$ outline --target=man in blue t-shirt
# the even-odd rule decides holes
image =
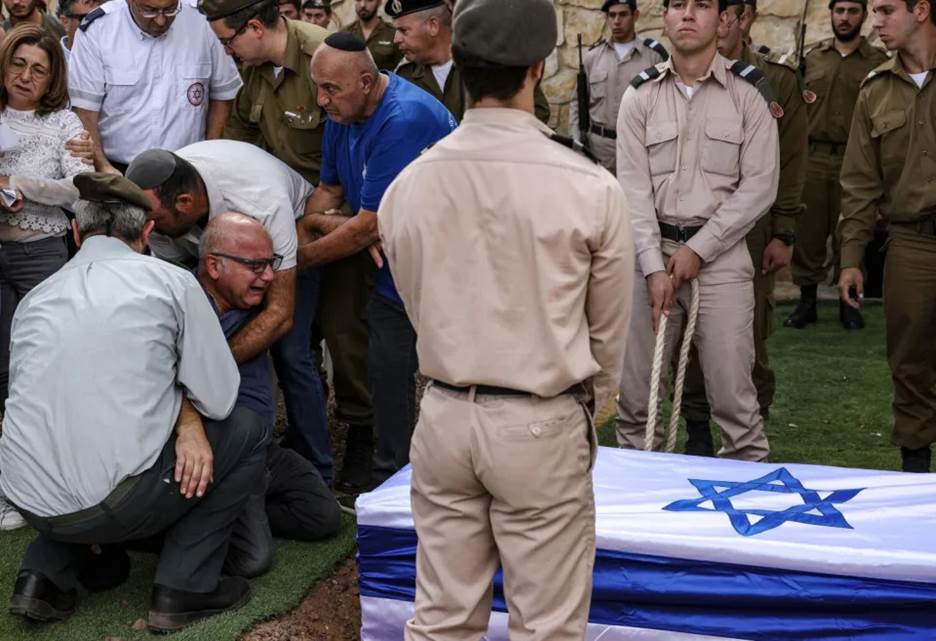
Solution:
[[[305,217],[298,223],[300,267],[326,264],[361,251],[369,251],[379,267],[375,287],[368,306],[369,343],[368,368],[377,435],[372,484],[380,483],[407,463],[410,439],[415,423],[416,337],[379,248],[376,213],[383,193],[400,172],[422,152],[456,128],[455,118],[431,95],[392,73],[380,73],[361,39],[352,33],[341,32],[330,35],[314,54],[311,66],[312,76],[318,87],[318,103],[328,114],[322,150],[321,182],[307,204]],[[348,217],[337,211],[344,200],[356,214]]]

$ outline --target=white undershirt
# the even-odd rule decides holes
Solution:
[[[623,59],[629,55],[632,50],[636,47],[636,39],[631,40],[631,41],[623,43],[614,42],[613,45],[617,55],[618,59]]]
[[[691,99],[695,91],[694,86],[690,86],[686,85],[682,82],[680,80],[676,80],[677,86],[681,89],[688,99]]]
[[[917,84],[918,88],[922,88],[923,84],[925,81],[929,72],[929,70],[917,73],[911,73],[909,74],[916,84]]]
[[[283,67],[274,65],[273,68],[273,72],[275,77],[278,78],[282,72],[283,71]]]
[[[453,61],[451,58],[448,62],[441,64],[431,66],[432,72],[440,89],[444,91],[446,81],[453,65]]]

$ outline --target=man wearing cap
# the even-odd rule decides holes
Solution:
[[[511,638],[583,641],[586,633],[595,549],[595,518],[591,471],[597,450],[591,422],[594,407],[603,405],[614,392],[624,348],[634,264],[629,213],[622,189],[605,169],[575,153],[534,117],[534,90],[556,41],[556,14],[551,0],[459,0],[454,13],[453,55],[470,103],[462,124],[403,171],[386,192],[378,216],[381,239],[406,310],[416,330],[420,370],[432,380],[423,397],[412,445],[412,512],[418,537],[415,612],[405,629],[406,641],[450,641],[481,638],[488,631],[494,573],[502,566]]]
[[[319,88],[309,74],[311,57],[328,34],[318,26],[281,19],[273,5],[262,0],[201,0],[199,7],[208,19],[212,29],[225,46],[244,66],[244,86],[237,96],[232,114],[223,134],[225,138],[259,144],[314,185],[319,183],[326,115],[317,102]],[[368,390],[366,305],[373,287],[374,265],[366,251],[331,263],[321,270],[321,288],[316,325],[325,339],[332,362],[337,418],[348,424],[350,429],[369,433],[373,428],[373,410]],[[344,471],[338,485],[346,489],[361,490],[356,478],[345,478]],[[347,441],[351,463],[359,458],[356,439]]]
[[[154,224],[147,219],[148,199],[137,187],[119,175],[83,173],[73,179],[82,199],[75,203],[72,230],[80,250],[68,264],[29,293],[18,307],[12,330],[12,376],[0,443],[0,487],[39,534],[25,553],[11,598],[10,613],[38,621],[62,620],[74,612],[78,585],[97,590],[113,588],[127,578],[130,562],[118,544],[165,532],[147,621],[151,630],[169,631],[246,602],[250,587],[244,579],[220,576],[232,525],[243,509],[248,492],[261,481],[269,429],[249,413],[234,408],[240,380],[217,318],[193,274],[142,253]]]
[[[122,169],[139,153],[150,148],[178,149],[193,142],[219,137],[241,83],[236,67],[195,10],[195,0],[116,0],[105,3],[87,15],[80,26],[81,36],[75,39],[69,61],[69,93],[72,106],[95,142],[97,167]]]
[[[838,230],[841,238],[840,295],[851,306],[858,310],[864,288],[860,262],[878,216],[888,221],[889,238],[883,284],[887,353],[894,389],[892,443],[901,447],[902,469],[907,472],[930,472],[931,445],[936,439],[936,275],[936,120],[936,12],[931,2],[916,0],[911,5],[901,0],[872,0],[872,23],[885,46],[896,55],[873,70],[862,83],[857,98],[841,171],[842,215]]]
[[[392,19],[396,32],[394,41],[407,59],[397,70],[398,74],[428,92],[445,105],[459,122],[462,118],[467,106],[459,70],[453,67],[451,51],[452,33],[452,10],[444,0],[388,0],[384,10]],[[537,85],[535,94],[536,106],[536,117],[546,124],[550,118],[550,106],[545,96]]]
[[[354,0],[354,8],[358,19],[343,28],[343,30],[353,33],[365,41],[366,45],[379,69],[391,71],[396,69],[402,58],[403,54],[394,42],[395,32],[393,25],[381,18],[378,14],[380,0]]]
[[[273,250],[278,256],[274,279],[267,292],[263,309],[230,339],[231,348],[238,363],[247,362],[269,348],[284,397],[289,425],[286,441],[316,466],[327,483],[331,483],[333,470],[322,385],[311,351],[311,327],[318,302],[319,275],[316,269],[297,274],[296,253],[297,244],[296,219],[301,216],[313,187],[296,172],[255,145],[229,140],[197,142],[174,153],[163,150],[150,150],[137,157],[128,167],[127,177],[143,189],[150,203],[155,224],[151,246],[155,256],[192,266],[197,261],[199,240],[209,219],[228,211],[243,213],[260,221],[273,238]],[[244,168],[249,168],[252,180],[244,180]]]
[[[839,259],[839,240],[835,233],[841,209],[841,192],[839,177],[860,84],[870,71],[887,60],[886,53],[871,45],[860,32],[867,15],[865,0],[832,0],[829,6],[833,37],[821,42],[806,54],[805,89],[803,93],[809,118],[809,155],[806,188],[804,192],[806,211],[797,221],[795,246],[792,265],[793,281],[800,287],[800,301],[784,322],[785,326],[801,329],[817,321],[817,286],[827,279],[829,265],[833,265],[833,282],[837,282]],[[840,321],[845,329],[860,329],[865,325],[860,312],[840,301]],[[827,244],[831,236],[832,256],[827,256]]]
[[[668,54],[663,46],[653,38],[636,38],[635,26],[640,14],[635,0],[606,0],[602,6],[611,37],[595,44],[585,55],[583,63],[588,80],[589,110],[589,128],[588,141],[589,149],[603,166],[614,174],[616,160],[615,125],[621,98],[632,78],[640,72],[666,59]],[[580,137],[578,106],[577,100],[571,100],[569,131],[577,141]]]
[[[312,60],[312,75],[321,88],[317,99],[329,115],[324,141],[322,180],[306,206],[307,213],[300,225],[300,263],[306,265],[322,265],[351,255],[372,253],[380,267],[368,306],[368,367],[371,396],[375,407],[376,445],[372,479],[368,465],[362,476],[362,490],[389,477],[408,462],[410,438],[415,420],[416,339],[388,269],[373,246],[377,239],[377,209],[386,187],[414,158],[456,128],[456,121],[440,102],[391,72],[379,72],[362,39],[352,33],[342,32],[330,35]],[[364,442],[360,449],[368,449],[369,432],[349,432],[349,438]],[[345,200],[356,214],[349,218],[333,211]]]
[[[333,13],[330,0],[306,0],[303,4],[301,10],[301,20],[308,23],[327,29],[329,29],[333,20]]]
[[[690,282],[697,279],[700,295],[697,324],[693,344],[697,350],[711,413],[722,432],[721,456],[754,461],[766,459],[769,451],[751,372],[755,362],[754,317],[754,266],[744,238],[776,200],[779,175],[779,145],[777,125],[763,93],[763,73],[747,63],[730,61],[717,52],[717,28],[734,15],[711,0],[671,0],[664,4],[664,25],[672,43],[671,59],[636,77],[623,97],[618,122],[618,175],[633,211],[639,274],[635,287],[629,347],[625,355],[618,404],[617,435],[620,446],[640,450],[644,445],[655,338],[662,314],[669,314],[663,363],[669,363],[690,306]],[[756,265],[760,269],[773,266],[766,261]]]
[[[772,62],[756,53],[744,42],[740,22],[744,6],[741,0],[727,0],[727,15],[718,28],[718,52],[725,58],[745,63],[762,72],[770,87],[771,109],[778,118],[780,153],[780,171],[777,197],[767,214],[759,219],[745,239],[755,270],[753,283],[755,301],[753,326],[755,353],[753,376],[761,415],[766,418],[775,395],[776,378],[768,360],[767,340],[773,331],[773,291],[776,271],[790,264],[794,243],[794,228],[801,211],[802,190],[806,178],[808,121],[804,102],[795,69],[785,64]],[[689,437],[686,446],[687,454],[713,455],[713,446],[709,424],[710,412],[706,399],[704,378],[698,364],[698,354],[693,352],[687,376],[683,407]]]
[[[756,44],[752,41],[751,34],[752,28],[758,17],[757,6],[757,0],[743,0],[743,11],[740,20],[740,25],[743,35],[743,40],[749,47],[753,51],[762,56],[769,56],[772,52],[770,48],[765,45]]]

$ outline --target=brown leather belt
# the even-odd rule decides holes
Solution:
[[[613,140],[617,138],[616,131],[613,129],[606,128],[600,125],[591,124],[589,128],[590,133]]]
[[[537,396],[527,391],[488,385],[458,386],[453,385],[440,381],[436,379],[432,379],[433,385],[451,391],[462,393],[469,393],[473,387],[477,396],[478,395],[511,396]],[[582,384],[578,383],[571,386],[557,395],[573,394],[582,390]]]

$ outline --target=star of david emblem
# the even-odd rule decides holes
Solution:
[[[850,500],[865,488],[828,491],[808,489],[785,468],[780,468],[759,478],[745,482],[687,479],[700,492],[701,498],[674,501],[662,509],[669,511],[684,512],[722,512],[726,514],[735,530],[742,536],[753,536],[778,527],[788,522],[827,527],[853,529],[844,516],[835,506]],[[756,509],[739,509],[734,506],[731,499],[750,492],[769,492],[785,494],[798,494],[804,502],[782,510]],[[701,506],[710,501],[713,508]],[[760,517],[757,521],[752,523],[751,517]]]

